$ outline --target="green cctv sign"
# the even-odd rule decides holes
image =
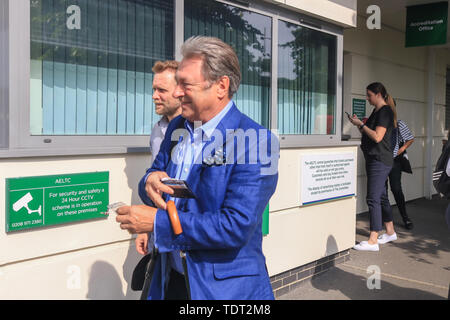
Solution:
[[[10,178],[6,178],[6,232],[23,230],[67,223],[104,217],[101,213],[106,212],[109,199],[109,172],[94,172],[90,173],[69,174],[45,176]]]
[[[448,1],[440,2],[428,4],[412,6],[407,7],[406,27],[405,38],[405,46],[408,47],[427,46],[434,45],[445,44],[447,40]]]

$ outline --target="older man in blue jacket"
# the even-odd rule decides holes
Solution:
[[[148,299],[166,299],[187,297],[179,292],[185,290],[191,299],[274,299],[262,249],[262,214],[276,188],[278,173],[279,144],[275,136],[239,111],[232,100],[233,95],[238,89],[241,77],[238,59],[232,48],[217,38],[205,37],[192,37],[184,43],[182,49],[183,58],[176,75],[178,85],[174,95],[181,100],[182,114],[170,123],[160,150],[153,164],[139,184],[139,195],[146,205],[119,207],[117,219],[122,228],[136,233],[154,232],[155,247],[160,251],[148,294]],[[173,190],[160,181],[167,177],[185,180],[196,198],[172,198]],[[166,201],[170,199],[175,201],[183,231],[180,235],[174,235],[166,209]],[[178,280],[179,276],[189,278],[186,286]],[[185,254],[185,267],[181,265],[180,251]]]

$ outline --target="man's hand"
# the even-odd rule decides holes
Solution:
[[[136,237],[135,242],[137,252],[142,255],[146,255],[148,252],[148,233],[141,233]]]
[[[117,209],[116,221],[120,223],[120,228],[126,230],[127,230],[131,233],[138,233],[151,232],[153,231],[155,216],[158,209],[144,205],[134,205],[132,206],[123,206]]]
[[[173,189],[163,184],[161,181],[162,178],[169,177],[166,172],[161,171],[157,171],[150,174],[147,179],[145,189],[148,195],[155,205],[159,208],[166,210],[166,204],[162,197],[162,193],[173,194]]]

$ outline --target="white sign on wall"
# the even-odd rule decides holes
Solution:
[[[356,180],[355,171],[356,155],[353,153],[337,153],[333,154],[320,154],[304,155],[301,159],[301,201],[302,205],[307,205],[325,201],[355,196],[356,190]]]

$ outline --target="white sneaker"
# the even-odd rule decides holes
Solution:
[[[386,233],[378,237],[378,243],[383,244],[393,241],[397,240],[397,236],[396,233],[392,234],[393,235],[389,235]]]
[[[377,244],[370,244],[366,241],[361,241],[361,242],[353,247],[353,249],[360,251],[379,251],[379,245]]]

